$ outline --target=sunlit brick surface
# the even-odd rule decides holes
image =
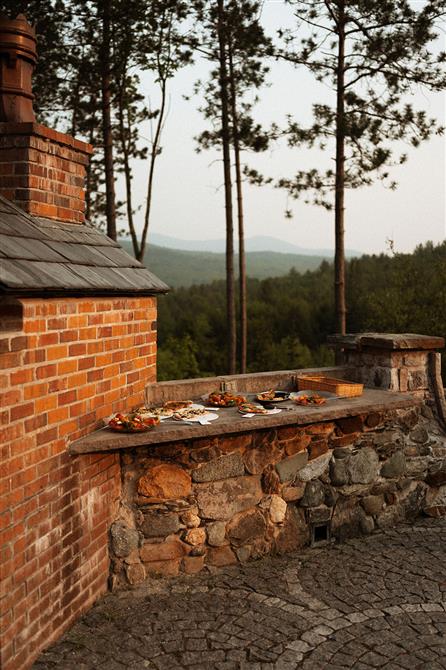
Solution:
[[[142,400],[144,386],[155,379],[156,335],[156,302],[155,298],[95,299],[23,299],[23,330],[0,333],[0,372],[1,472],[0,537],[2,578],[4,585],[1,603],[2,653],[0,663],[2,670],[14,670],[27,667],[40,649],[54,639],[106,589],[108,572],[108,528],[115,514],[120,488],[118,456],[113,454],[72,457],[67,454],[68,443],[100,426],[103,418],[119,409],[129,409]]]
[[[0,128],[0,194],[13,201],[28,213],[36,216],[74,223],[84,223],[85,200],[84,185],[87,165],[92,149],[90,145],[36,123],[1,123]]]

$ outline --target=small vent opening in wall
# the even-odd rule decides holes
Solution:
[[[327,522],[311,523],[311,546],[320,545],[329,542],[331,538],[331,532],[330,523],[328,520]]]

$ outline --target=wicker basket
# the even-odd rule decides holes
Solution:
[[[350,397],[361,396],[363,392],[363,384],[351,382],[344,380],[322,376],[298,376],[297,379],[298,390],[307,390],[305,389],[331,392],[337,394],[335,395]]]

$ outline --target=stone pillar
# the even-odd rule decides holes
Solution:
[[[439,337],[413,334],[361,333],[360,334],[336,335],[327,338],[330,344],[343,352],[345,365],[352,369],[355,381],[362,382],[366,387],[401,392],[411,392],[423,396],[429,389],[429,365],[430,355],[445,347],[445,338]]]

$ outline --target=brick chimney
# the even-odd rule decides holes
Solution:
[[[35,31],[22,14],[13,19],[0,17],[0,194],[13,202],[27,212],[36,216],[74,223],[84,223],[85,200],[84,185],[87,165],[92,151],[91,145],[75,139],[69,135],[54,131],[36,122],[32,104],[33,98],[31,80],[36,61],[36,42]]]

